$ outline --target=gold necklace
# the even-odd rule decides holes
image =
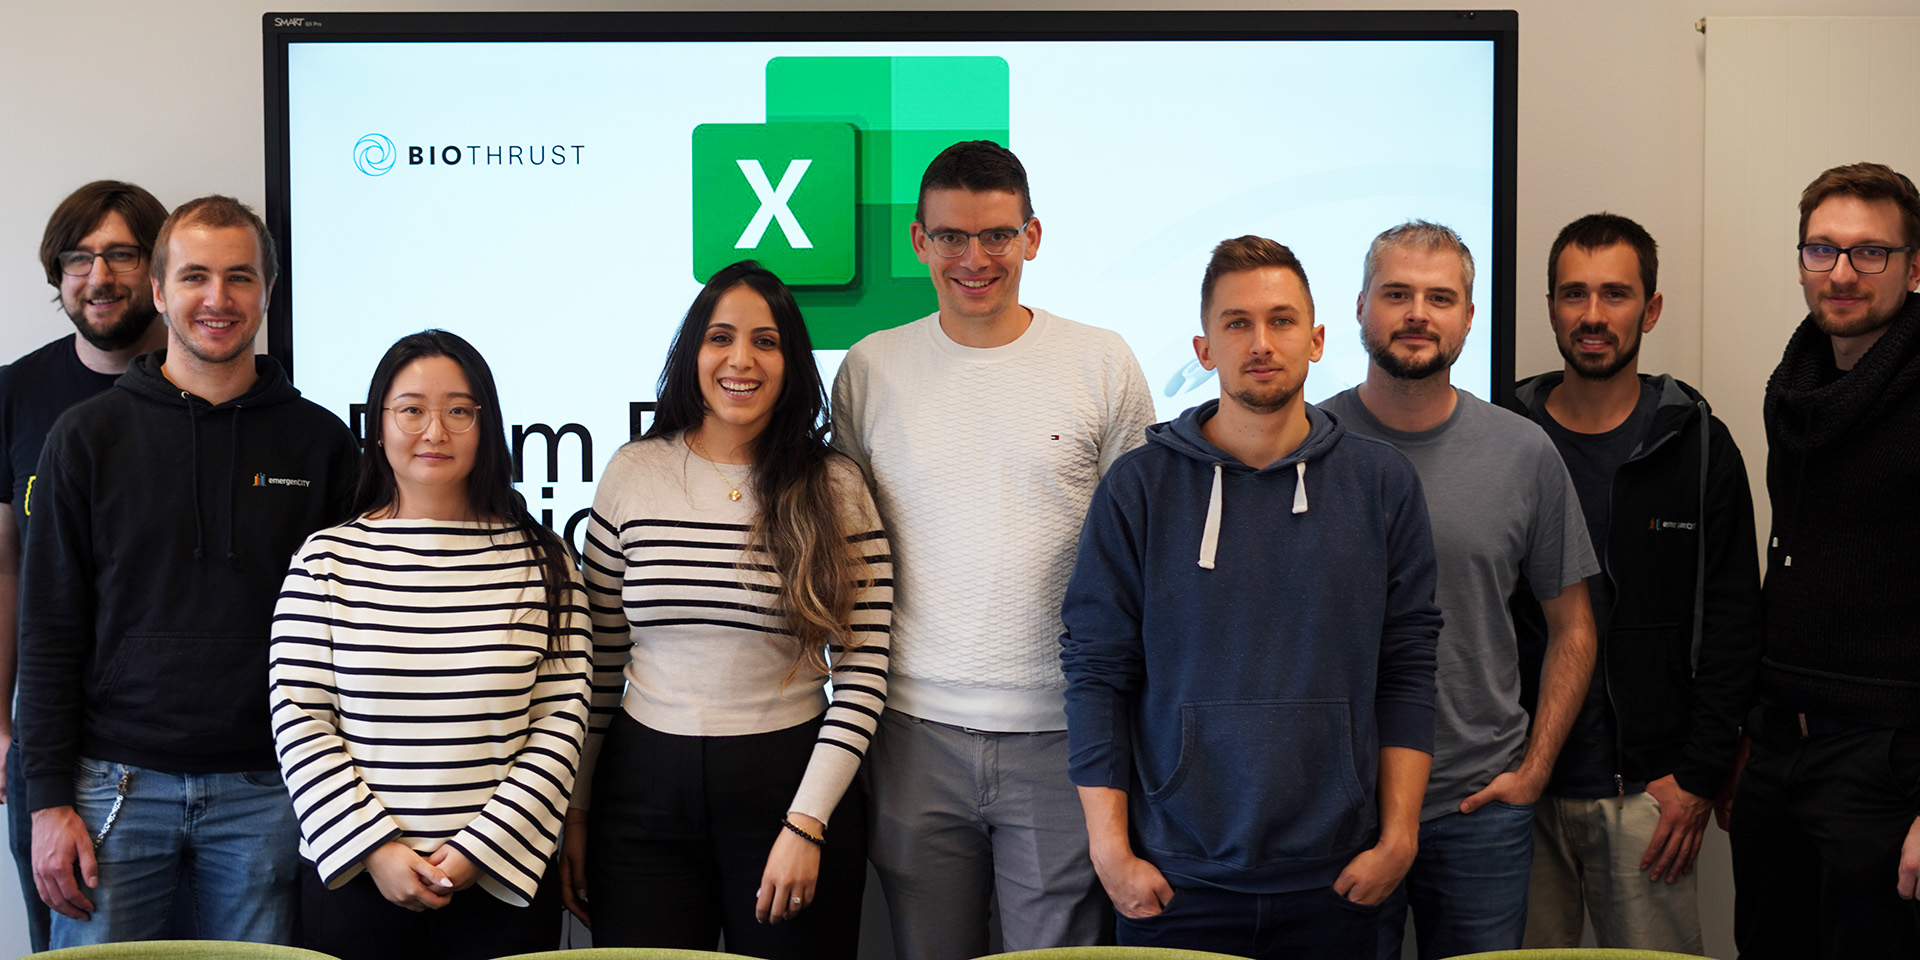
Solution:
[[[728,500],[738,502],[742,496],[741,492],[733,482],[705,452],[696,438],[689,434],[687,439],[695,452],[699,454],[703,460],[706,460],[723,482],[729,489]]]

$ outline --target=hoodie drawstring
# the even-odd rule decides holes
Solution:
[[[193,555],[196,561],[204,560],[204,541],[203,518],[200,500],[199,477],[198,418],[193,405],[193,395],[184,389],[179,392],[185,404],[185,409],[190,421],[190,462],[195,468],[190,470],[194,511],[194,526],[196,538]]]
[[[238,525],[237,512],[235,505],[239,464],[238,455],[239,445],[238,440],[241,406],[235,403],[230,428],[230,448],[229,455],[227,503],[228,513],[228,531],[226,555],[230,567],[237,570],[240,566],[235,543],[235,529]]]
[[[1208,510],[1204,524],[1198,561],[1199,567],[1210,570],[1214,568],[1219,536],[1219,526],[1222,503],[1223,465],[1218,462],[1213,464],[1214,471]]]
[[[1215,461],[1208,511],[1205,519],[1197,564],[1202,568],[1211,570],[1215,568],[1223,494],[1223,464]],[[1296,472],[1297,482],[1291,512],[1296,515],[1308,512],[1308,501],[1305,482],[1306,460],[1296,461]]]

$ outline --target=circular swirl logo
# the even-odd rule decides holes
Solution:
[[[388,137],[375,133],[370,133],[359,139],[354,146],[353,156],[356,167],[366,176],[380,176],[386,173],[392,168],[397,157],[396,147]]]

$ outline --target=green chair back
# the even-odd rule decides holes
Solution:
[[[112,943],[60,949],[31,955],[32,960],[335,960],[326,954],[294,947],[243,942],[202,940],[161,940]]]

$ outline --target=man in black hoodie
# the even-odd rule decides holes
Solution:
[[[299,396],[277,363],[252,350],[277,271],[273,239],[255,213],[230,197],[207,197],[184,204],[162,225],[152,257],[151,289],[167,325],[167,348],[138,357],[110,391],[74,406],[51,429],[38,467],[21,591],[19,729],[32,814],[34,875],[40,896],[54,912],[53,947],[166,937],[176,889],[193,890],[200,935],[213,939],[290,941],[298,870],[297,826],[274,754],[265,696],[270,615],[289,557],[307,534],[340,518],[354,473],[355,442],[338,418]]]
[[[1602,571],[1587,578],[1600,647],[1593,677],[1536,811],[1526,937],[1527,947],[1577,947],[1589,914],[1599,946],[1702,953],[1693,867],[1714,800],[1733,765],[1759,641],[1759,583],[1752,508],[1745,466],[1729,432],[1692,387],[1672,378],[1638,373],[1639,344],[1661,318],[1656,242],[1629,218],[1604,213],[1579,218],[1561,231],[1548,256],[1548,313],[1565,368],[1520,382],[1515,405],[1542,427],[1568,466]],[[1547,632],[1538,602],[1521,590],[1513,607],[1523,665],[1544,660]]]

